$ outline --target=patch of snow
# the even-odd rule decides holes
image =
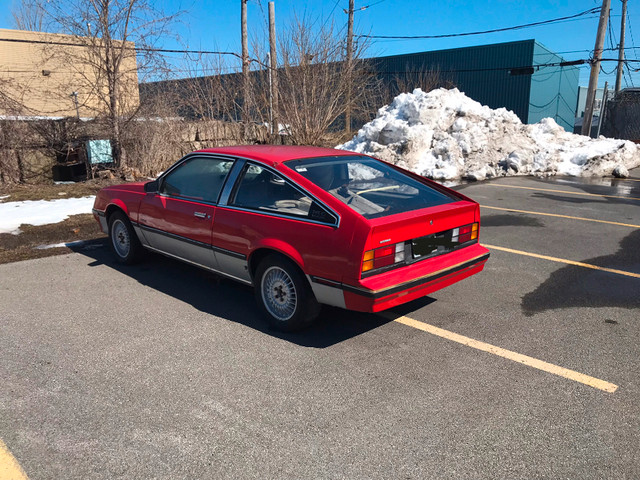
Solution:
[[[2,200],[6,199],[10,197],[10,195],[2,195],[4,196],[0,196],[0,200]]]
[[[20,234],[19,228],[20,224],[41,225],[56,223],[63,221],[72,215],[91,213],[95,197],[90,195],[89,197],[77,198],[60,199],[49,201],[44,200],[12,202],[0,203],[0,233],[7,233]]]
[[[30,121],[53,120],[62,120],[66,117],[60,116],[38,116],[6,115],[0,115],[0,120],[21,121]],[[79,120],[85,122],[94,120],[94,117],[80,117]]]
[[[548,176],[555,175],[588,176],[607,176],[640,166],[640,149],[632,142],[601,137],[595,139],[567,132],[550,117],[531,125],[523,124],[514,113],[503,108],[492,109],[469,98],[457,89],[439,89],[426,93],[419,88],[412,92],[398,95],[391,104],[381,108],[373,121],[363,126],[352,140],[336,147],[342,149],[371,155],[410,170],[422,176],[441,181],[448,181],[460,179],[479,180],[499,176],[524,175]]]
[[[623,166],[622,165],[618,165],[614,168],[613,172],[613,176],[617,178],[627,178],[629,177],[629,173],[627,169]]]
[[[291,125],[278,123],[278,134],[281,135],[289,135],[290,133],[290,126]],[[269,122],[264,122],[261,124],[269,129],[270,129],[271,123]]]
[[[80,240],[78,241],[71,242],[65,243],[61,243],[44,245],[40,245],[36,247],[36,249],[41,250],[56,248],[71,247],[80,246],[87,242]]]

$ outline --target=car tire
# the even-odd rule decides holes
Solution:
[[[129,265],[136,263],[142,258],[143,248],[127,216],[122,211],[118,211],[110,215],[108,220],[109,228],[109,242],[111,249],[119,263]]]
[[[258,266],[254,277],[255,293],[258,304],[269,325],[276,330],[289,332],[302,329],[310,325],[320,312],[320,307],[306,279],[300,269],[291,261],[281,256],[271,255],[262,260]]]

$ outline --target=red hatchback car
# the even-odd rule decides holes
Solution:
[[[113,186],[102,189],[96,197],[93,213],[107,235],[118,262],[128,264],[137,261],[144,248],[176,258],[254,287],[259,306],[272,326],[281,330],[294,330],[309,324],[319,313],[320,303],[363,312],[376,312],[422,297],[481,271],[490,254],[478,241],[480,217],[479,205],[461,194],[395,166],[365,155],[344,151],[311,147],[273,146],[238,146],[201,150],[185,156],[154,181]]]

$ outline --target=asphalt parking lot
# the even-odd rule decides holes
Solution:
[[[0,473],[21,470],[31,479],[144,478],[406,478],[640,478],[640,423],[640,170],[631,179],[582,182],[572,179],[505,178],[457,188],[482,204],[481,241],[492,253],[483,273],[384,315],[367,315],[325,308],[317,325],[299,334],[280,334],[268,330],[258,315],[251,290],[159,256],[135,268],[115,266],[107,249],[98,244],[69,255],[0,265]]]

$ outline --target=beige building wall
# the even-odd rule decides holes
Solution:
[[[100,68],[94,66],[102,64],[95,56],[104,54],[103,50],[80,45],[87,40],[74,36],[4,29],[0,29],[0,115],[17,115],[54,117],[77,116],[74,91],[77,95],[79,116],[85,118],[97,117],[108,113],[108,91]],[[126,114],[134,110],[139,105],[139,96],[136,57],[132,42],[128,42],[131,46],[122,62],[120,85],[121,92],[119,114]]]

